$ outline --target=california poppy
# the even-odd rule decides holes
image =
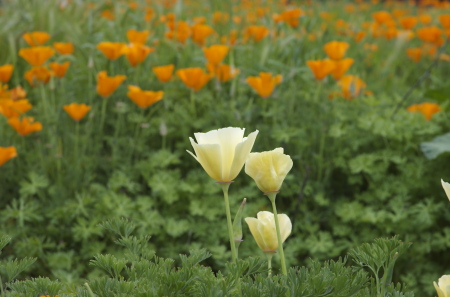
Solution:
[[[175,65],[171,64],[169,65],[153,67],[152,69],[155,74],[160,82],[167,82],[171,80],[173,74],[174,66]]]
[[[344,57],[349,45],[347,42],[337,41],[333,41],[326,43],[324,46],[324,50],[330,59],[335,60],[340,60]]]
[[[30,46],[38,46],[42,45],[49,40],[51,36],[50,35],[49,33],[40,31],[33,31],[35,32],[31,32],[23,34],[22,37]]]
[[[18,117],[14,118],[10,118],[7,123],[12,126],[16,132],[22,136],[25,136],[31,133],[39,131],[43,128],[41,123],[39,122],[35,122],[33,117],[23,117],[21,121]]]
[[[143,109],[144,109],[150,106],[159,101],[163,98],[164,92],[162,91],[146,91],[142,90],[138,87],[137,86],[129,85],[128,88],[129,92],[128,90],[127,96],[139,107]]]
[[[311,70],[316,80],[321,80],[323,79],[334,70],[335,65],[332,60],[327,59],[323,59],[325,60],[308,60],[307,63],[308,66]]]
[[[435,45],[440,46],[442,45],[444,41],[442,37],[442,30],[439,28],[435,26],[429,26],[431,27],[427,27],[421,28],[417,30],[417,37],[423,41],[435,44]]]
[[[179,21],[176,23],[176,27],[175,27],[168,32],[166,32],[166,36],[167,38],[172,40],[176,40],[181,43],[184,44],[191,34],[191,29],[189,25],[189,24],[184,21]]]
[[[418,20],[418,18],[414,16],[408,16],[400,19],[400,23],[404,30],[409,30],[413,29],[416,24],[417,24]]]
[[[444,27],[446,29],[450,29],[450,14],[444,14],[439,16],[439,20],[443,28]]]
[[[45,67],[33,67],[25,73],[24,77],[29,83],[32,87],[34,87],[36,82],[40,82],[45,84],[49,82],[50,78],[51,78],[52,72]]]
[[[55,54],[55,51],[50,47],[44,47],[36,46],[38,47],[24,48],[20,49],[19,52],[19,56],[20,56],[26,60],[27,62],[33,66],[37,66],[37,67],[41,66],[51,57]]]
[[[101,51],[109,60],[115,60],[119,58],[120,56],[124,54],[124,50],[126,46],[126,44],[121,42],[101,42],[97,45],[97,49]]]
[[[203,24],[194,24],[191,28],[191,37],[194,42],[199,45],[202,46],[205,44],[206,38],[215,32],[210,26]]]
[[[12,100],[16,100],[25,99],[27,95],[27,92],[20,86],[18,86],[10,90],[10,97]]]
[[[366,84],[363,80],[356,76],[352,75],[348,75],[343,77],[338,81],[338,84],[341,88],[343,97],[350,100],[354,98],[359,96],[363,90],[364,89],[366,88]]]
[[[154,15],[154,12],[152,8],[146,8],[145,13],[146,11],[144,18],[144,19],[146,22],[150,22]]]
[[[236,68],[229,65],[223,64],[221,64],[217,66],[211,65],[208,67],[210,70],[220,82],[226,82],[232,79],[239,74],[240,70]]]
[[[354,61],[352,58],[347,58],[337,61],[332,61],[334,65],[333,69],[331,73],[331,74],[335,80],[338,80],[342,78],[350,67],[353,65]]]
[[[431,120],[432,116],[436,113],[441,111],[441,109],[439,105],[434,103],[424,102],[425,103],[410,105],[407,109],[407,111],[412,112],[419,112],[423,114],[428,121]]]
[[[280,84],[282,80],[282,76],[278,75],[272,76],[272,73],[261,72],[260,71],[259,76],[255,76],[247,77],[247,82],[261,97],[266,98],[270,96],[273,92],[275,87],[276,86]]]
[[[289,25],[290,27],[295,28],[299,25],[300,20],[299,20],[302,15],[303,15],[303,11],[299,8],[295,8],[297,9],[291,9],[283,12],[279,15],[277,19]]]
[[[75,121],[79,121],[84,118],[91,108],[92,107],[85,104],[83,104],[72,103],[68,105],[64,105],[63,108],[71,118]]]
[[[20,116],[24,113],[30,110],[32,107],[28,100],[24,99],[19,100],[7,99],[0,99],[0,114],[1,114],[7,118],[19,117]]]
[[[155,49],[139,43],[130,43],[124,50],[126,56],[130,64],[134,67],[143,62],[149,54],[155,50]]]
[[[392,17],[390,13],[386,11],[377,11],[379,12],[374,12],[372,15],[373,19],[379,24],[382,24],[392,19]]]
[[[267,27],[263,26],[248,26],[246,29],[244,37],[246,40],[250,38],[253,39],[254,42],[258,42],[260,41],[269,34],[269,30]]]
[[[111,9],[106,9],[101,12],[101,17],[106,19],[112,21],[115,19],[115,16]]]
[[[406,52],[408,57],[415,62],[419,62],[421,59],[422,52],[421,48],[410,48],[406,50]]]
[[[220,64],[225,57],[228,53],[229,49],[229,47],[225,45],[212,45],[208,48],[203,48],[203,51],[209,63],[216,65]]]
[[[427,25],[431,23],[432,21],[432,17],[430,15],[426,14],[421,14],[423,15],[419,15],[419,20],[422,24]]]
[[[0,147],[0,167],[4,165],[6,162],[15,157],[17,157],[17,152],[15,147],[11,146],[9,147]]]
[[[0,82],[6,83],[7,82],[10,80],[12,73],[14,69],[14,66],[11,64],[7,64],[0,66]]]
[[[67,62],[61,63],[53,62],[49,64],[50,68],[52,71],[54,76],[61,78],[64,77],[67,71],[69,66],[70,66],[70,62],[69,61],[65,61]]]
[[[74,47],[72,43],[68,42],[67,43],[61,42],[54,42],[53,45],[53,47],[59,54],[64,55],[69,55],[73,53],[74,51]]]
[[[134,43],[145,44],[150,33],[148,30],[140,31],[138,31],[134,29],[128,29],[126,35],[127,33],[127,38],[130,43]]]
[[[211,76],[210,74],[206,73],[205,73],[203,69],[198,67],[193,67],[191,68],[179,69],[176,73],[177,75],[183,82],[186,86],[187,87],[194,90],[194,91],[198,91],[202,89],[206,83],[210,80]]]
[[[104,98],[110,96],[120,85],[126,78],[126,76],[124,75],[117,75],[113,77],[108,76],[106,71],[102,71],[98,73],[97,78],[97,93]]]

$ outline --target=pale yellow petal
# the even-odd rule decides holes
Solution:
[[[289,218],[286,214],[279,214],[278,217],[280,229],[280,231],[282,242],[284,242],[290,234],[292,230],[292,224]]]
[[[257,135],[258,135],[259,131],[257,130],[248,135],[248,137],[243,139],[243,141],[237,144],[235,148],[234,157],[230,172],[230,180],[234,180],[237,176],[241,170],[245,163],[252,149]]]
[[[269,251],[275,251],[279,248],[278,243],[276,228],[275,222],[273,213],[271,217],[267,217],[261,220],[261,229],[263,233],[263,237],[265,242],[266,252]]]
[[[446,182],[444,182],[441,178],[441,183],[448,198],[450,201],[450,184]]]
[[[208,175],[217,181],[222,181],[222,177],[221,174],[222,170],[221,157],[221,150],[219,144],[204,144],[200,145],[196,143],[191,137],[190,139],[191,143],[194,149],[196,154],[197,160],[202,166]]]
[[[442,291],[436,283],[437,282],[433,282],[433,284],[435,288],[438,295],[438,297],[446,297]]]
[[[446,297],[450,297],[449,290],[450,292],[450,275],[443,275],[440,279],[439,277],[438,283],[439,287],[443,293],[444,296]]]
[[[245,220],[249,227],[250,231],[254,238],[257,244],[261,250],[264,250],[265,246],[264,245],[264,240],[262,237],[262,233],[261,233],[259,228],[260,222],[259,220],[255,218],[247,217]]]
[[[228,128],[218,129],[218,138],[219,142],[222,152],[222,176],[226,181],[230,181],[237,176],[231,177],[230,172],[233,162],[235,155],[235,151],[236,147],[242,140],[244,135],[245,129],[229,127]]]

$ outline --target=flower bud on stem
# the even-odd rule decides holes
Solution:
[[[281,236],[278,217],[275,201],[276,200],[276,196],[279,191],[275,191],[271,192],[268,192],[264,194],[267,195],[270,200],[272,204],[273,212],[274,216],[277,235],[278,242],[280,253],[280,257],[282,269],[282,273],[287,276],[287,271],[283,247],[283,242]]]

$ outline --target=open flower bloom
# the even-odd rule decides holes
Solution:
[[[138,106],[143,109],[144,109],[163,99],[164,92],[162,91],[156,91],[158,92],[150,91],[146,91],[142,90],[138,87],[137,86],[129,85],[128,88],[129,92],[128,90],[127,96]]]
[[[366,83],[363,80],[356,76],[352,75],[348,75],[343,77],[338,81],[338,84],[341,88],[343,97],[350,100],[354,98],[359,96],[366,87]]]
[[[130,64],[134,67],[143,62],[149,54],[155,50],[155,49],[139,43],[131,43],[125,48],[124,49],[125,54]]]
[[[214,29],[207,25],[203,24],[194,24],[191,28],[191,37],[194,42],[199,45],[202,46],[205,44],[206,38],[215,32]]]
[[[408,16],[400,19],[400,23],[404,30],[410,30],[414,28],[418,21],[418,18],[414,16]]]
[[[441,23],[442,27],[446,29],[450,29],[450,14],[444,14],[439,16],[439,22]]]
[[[449,200],[450,200],[450,184],[446,182],[444,182],[441,178],[441,183],[444,190]]]
[[[278,16],[275,19],[275,21],[281,21],[286,23],[293,28],[296,28],[299,24],[300,20],[298,19],[305,13],[299,8],[295,8],[297,9],[291,9],[283,12]]]
[[[101,51],[109,60],[115,60],[119,58],[120,56],[124,54],[124,50],[126,46],[126,44],[125,43],[117,42],[101,42],[97,45],[97,49]]]
[[[245,172],[254,179],[259,189],[264,193],[279,191],[286,176],[293,166],[293,162],[289,155],[285,155],[283,148],[277,148],[273,150],[259,153],[250,153],[250,154],[245,164]]]
[[[20,49],[19,52],[19,56],[20,56],[26,60],[30,65],[38,67],[43,65],[47,60],[55,54],[55,51],[50,47],[43,47],[37,46],[39,47],[24,48]]]
[[[120,85],[126,78],[126,76],[124,75],[117,75],[113,77],[108,76],[106,71],[102,71],[98,73],[97,78],[97,92],[100,96],[105,97],[107,97],[111,95]]]
[[[176,40],[181,43],[184,44],[186,41],[191,35],[191,29],[188,23],[184,21],[178,21],[169,32],[166,32],[166,36],[167,38],[172,40]]]
[[[60,64],[56,62],[53,62],[49,64],[50,68],[52,71],[54,76],[61,78],[65,76],[69,66],[70,66],[70,62],[68,61],[65,62]]]
[[[280,84],[282,80],[282,76],[278,75],[272,76],[272,73],[260,72],[260,75],[256,77],[251,76],[247,78],[247,82],[261,97],[266,98],[270,96],[273,92],[275,87],[276,86]]]
[[[415,62],[419,62],[421,59],[422,53],[422,49],[420,48],[408,48],[406,51],[408,57]]]
[[[14,66],[11,64],[7,64],[0,66],[0,82],[6,83],[7,82],[10,80],[12,73],[14,69]]]
[[[43,44],[49,40],[51,36],[46,32],[38,31],[33,31],[35,32],[31,32],[23,34],[22,37],[30,46],[39,46]]]
[[[407,111],[412,112],[419,112],[423,114],[428,121],[431,120],[432,116],[436,113],[440,112],[441,110],[440,106],[439,105],[434,103],[424,102],[425,103],[410,105],[407,109]]]
[[[53,45],[53,47],[59,54],[64,55],[69,55],[73,53],[74,52],[74,48],[73,44],[69,42],[65,43],[61,42],[54,42]]]
[[[248,26],[246,29],[244,37],[245,41],[246,40],[250,38],[253,39],[254,42],[258,42],[260,41],[270,33],[268,32],[270,32],[268,28],[264,26],[256,26],[252,25],[254,26]]]
[[[350,45],[346,42],[337,41],[333,41],[326,43],[324,46],[324,50],[330,59],[335,60],[339,60],[343,59],[347,50],[349,46]]]
[[[33,67],[33,68],[26,72],[24,76],[24,77],[29,83],[33,88],[35,86],[37,82],[44,83],[44,84],[48,83],[51,77],[52,73],[52,72],[45,67]]]
[[[126,35],[127,33],[127,38],[130,43],[134,43],[145,44],[150,33],[148,30],[140,31],[138,31],[134,29],[128,29]]]
[[[11,118],[8,120],[8,124],[12,126],[16,132],[22,136],[25,136],[31,133],[39,131],[43,128],[41,123],[39,122],[35,122],[33,117],[23,117],[21,121],[19,118]]]
[[[323,79],[333,71],[335,67],[335,65],[332,60],[327,59],[323,59],[325,60],[308,60],[307,63],[308,66],[312,72],[316,80],[321,80]]]
[[[209,64],[207,65],[210,72],[210,73],[214,74],[217,79],[221,82],[226,82],[232,79],[239,74],[240,70],[236,68],[229,65],[223,64],[216,66]]]
[[[235,179],[241,170],[252,148],[257,135],[259,131],[257,130],[249,134],[248,137],[243,138],[245,129],[229,127],[217,130],[213,130],[206,133],[195,133],[196,142],[190,137],[190,141],[195,151],[195,155],[188,151],[202,166],[209,176],[219,182],[230,182]]]
[[[229,47],[225,45],[212,45],[208,48],[203,48],[203,51],[205,56],[209,63],[213,65],[217,65],[221,63],[228,53],[229,49]]]
[[[75,121],[79,121],[84,118],[91,108],[92,107],[85,104],[83,104],[72,103],[68,105],[64,105],[63,108],[71,118]]]
[[[278,242],[275,222],[275,218],[273,213],[266,211],[261,211],[257,213],[257,218],[247,217],[245,220],[249,227],[250,231],[259,247],[263,252],[275,253],[279,247]],[[284,242],[290,234],[292,230],[292,224],[289,218],[286,214],[278,214],[278,219],[280,227],[280,233],[282,242]]]
[[[435,283],[437,282],[433,282],[433,284],[437,292],[438,296],[439,297],[450,297],[450,275],[444,275],[438,280],[438,284]]]
[[[160,82],[167,82],[171,80],[173,74],[174,66],[175,65],[171,64],[169,65],[168,65],[153,67],[152,70],[155,74]]]
[[[210,80],[211,76],[210,74],[206,73],[205,73],[203,69],[198,67],[191,67],[193,68],[189,68],[181,69],[176,72],[177,76],[181,79],[186,86],[187,87],[193,89],[194,91],[198,91],[202,89],[206,83]]]
[[[349,68],[353,65],[354,61],[352,58],[347,58],[340,60],[336,61],[332,60],[332,61],[334,65],[333,69],[331,73],[334,79],[337,80],[341,79],[345,74]]]
[[[7,118],[19,117],[20,116],[24,113],[28,111],[32,108],[32,106],[27,99],[14,100],[12,99],[0,99],[0,114],[1,114]]]
[[[441,46],[444,42],[444,40],[442,36],[443,35],[443,31],[439,28],[435,26],[431,26],[429,27],[425,27],[421,28],[416,31],[417,35],[418,38],[425,42],[428,42],[433,44],[437,46]]]
[[[15,157],[17,157],[17,152],[15,147],[11,146],[12,147],[0,147],[0,167],[6,163],[6,162]]]

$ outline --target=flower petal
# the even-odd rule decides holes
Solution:
[[[191,137],[190,139],[191,143],[194,149],[196,154],[197,160],[202,166],[209,176],[218,181],[222,181],[222,177],[221,174],[222,170],[221,153],[221,147],[217,144],[204,144],[200,145],[196,143]]]
[[[238,143],[236,147],[235,146],[234,157],[229,174],[230,176],[230,180],[231,180],[235,179],[241,170],[245,163],[252,149],[257,135],[258,135],[259,131],[257,130],[247,135],[249,136],[242,141],[243,142]]]

